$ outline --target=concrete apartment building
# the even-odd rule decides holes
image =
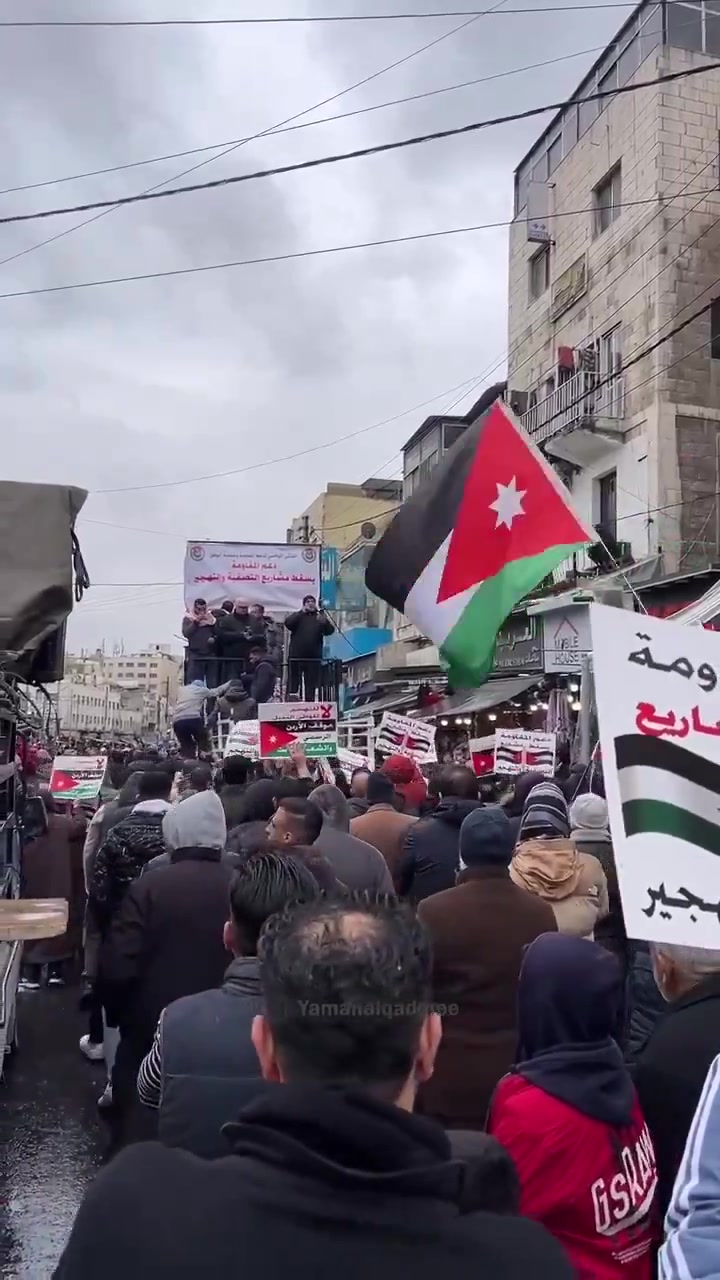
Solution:
[[[100,672],[83,674],[70,674],[57,684],[49,687],[48,691],[56,709],[61,731],[77,733],[86,732],[92,735],[139,735],[144,727],[142,705],[133,696],[132,692],[113,686],[103,679]]]
[[[712,71],[636,90],[604,101],[587,101],[588,95],[699,67],[720,58],[720,8],[710,0],[640,5],[582,82],[569,104],[552,120],[515,172],[515,219],[510,232],[508,385],[525,400],[523,423],[569,484],[577,510],[598,527],[621,561],[661,554],[657,572],[662,575],[699,569],[720,558],[717,492],[720,488],[720,203],[719,178],[720,72]],[[717,296],[710,310],[638,362],[633,358]],[[590,567],[584,554],[575,567]]]
[[[307,509],[292,521],[292,526],[288,531],[287,541],[319,543],[342,551],[357,542],[364,524],[374,524],[386,514],[397,509],[402,499],[402,481],[381,477],[368,479],[362,484],[329,483],[324,491],[311,503]]]
[[[108,714],[107,725],[75,724],[74,728],[104,728],[108,731],[137,732],[146,731],[163,731],[171,722],[183,668],[182,658],[172,654],[169,645],[152,645],[139,653],[106,655],[101,651],[88,655],[66,655],[66,677],[61,686],[73,685],[72,696],[63,695],[63,706],[76,712],[92,706],[93,715],[101,713],[101,707],[96,705],[97,697],[105,697],[105,705],[110,709],[117,702],[132,723],[132,728],[123,728]],[[108,690],[106,695],[83,693],[81,686],[85,684]],[[86,699],[91,697],[94,701],[89,705]]]

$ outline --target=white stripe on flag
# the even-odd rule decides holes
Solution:
[[[618,771],[619,789],[623,803],[632,800],[655,800],[670,803],[720,826],[720,796],[700,785],[691,782],[668,771],[643,765],[638,765]]]
[[[437,597],[452,536],[451,532],[423,570],[408,594],[403,613],[437,645],[442,645],[461,617],[469,601],[478,589],[477,584],[438,604]]]

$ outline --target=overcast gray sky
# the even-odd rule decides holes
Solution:
[[[170,641],[179,628],[183,594],[178,586],[108,588],[98,584],[180,583],[185,539],[282,540],[289,522],[330,480],[359,482],[371,474],[398,474],[398,448],[424,417],[449,405],[448,388],[487,372],[489,382],[504,368],[507,231],[499,230],[312,259],[0,301],[4,475],[13,480],[72,482],[91,491],[78,527],[93,586],[70,622],[69,647]],[[4,30],[0,44],[2,188],[36,182],[257,133],[372,74],[459,24],[456,18],[380,23],[241,27]],[[81,222],[88,214],[0,228],[0,292],[192,266],[506,219],[511,213],[513,167],[550,117],[529,122],[313,171],[123,208],[9,262],[2,261]],[[597,54],[582,56],[418,102],[250,142],[185,181],[209,179],[449,127],[556,99],[572,89]],[[629,9],[481,17],[468,28],[308,117],[313,119],[591,49],[611,38]],[[105,17],[193,17],[464,8],[453,0],[341,0],[281,0],[203,5],[196,0],[102,0]],[[204,155],[2,196],[4,214],[133,193],[178,175]],[[218,480],[106,496],[101,489],[148,485],[248,466],[359,431],[435,396],[428,408],[307,457]],[[57,18],[55,0],[23,0],[14,17]],[[98,16],[92,0],[64,0],[63,18]],[[484,381],[457,408],[468,407]]]

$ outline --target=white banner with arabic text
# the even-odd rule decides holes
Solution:
[[[206,542],[188,542],[186,550],[184,569],[184,591],[186,608],[191,609],[196,598],[205,598],[209,608],[218,608],[225,600],[240,600],[247,605],[262,604],[270,618],[281,619],[288,613],[301,609],[303,598],[309,594],[319,598],[321,547],[317,545],[289,544],[253,544]]]
[[[720,634],[615,608],[595,604],[591,606],[592,643],[602,762],[623,911],[628,937],[720,950]]]

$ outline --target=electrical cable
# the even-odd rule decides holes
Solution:
[[[185,170],[146,189],[130,200],[142,200],[157,198],[167,193],[159,190],[170,182],[175,182],[209,164],[230,154],[247,143],[270,135],[277,129],[284,127],[358,89],[403,65],[478,21],[480,15],[476,15],[375,72],[369,74],[358,81],[291,116],[284,119],[256,134],[233,143],[214,156],[208,157]],[[91,208],[99,208],[100,212],[49,237],[0,260],[1,267],[62,238],[98,220],[129,201],[123,201],[119,203],[79,206],[77,211],[86,211]],[[497,0],[496,4],[484,12],[490,13],[504,4],[507,0]]]
[[[247,26],[270,25],[375,22],[486,16],[486,10],[462,9],[464,10],[375,13],[361,13],[341,15],[286,15],[259,17],[221,18],[136,19],[0,20],[0,28],[109,28]],[[608,0],[576,6],[562,5],[507,9],[506,14],[523,14],[594,11],[599,10],[630,9],[634,7],[633,0]]]
[[[533,70],[546,68],[564,62],[603,51],[607,45],[600,45],[555,58],[513,68],[486,76],[438,88],[328,116],[317,119],[275,128],[265,136],[270,137],[311,128],[317,125],[337,122],[400,105],[405,105],[440,95],[473,87]],[[0,196],[72,182],[195,155],[222,148],[231,148],[254,140],[257,135],[249,135],[245,137],[224,140],[220,142],[103,168],[0,189]]]
[[[153,280],[188,276],[225,270],[326,256],[346,252],[435,239],[481,231],[506,228],[519,221],[525,222],[530,219],[509,219],[488,223],[449,228],[433,231],[325,247],[192,267],[179,268],[85,281],[20,290],[13,290],[0,293],[0,300],[20,298]],[[664,199],[668,204],[676,197],[660,197],[656,196],[641,200],[621,202],[623,208],[652,204]],[[557,212],[549,216],[553,218],[565,218],[593,212],[592,206],[587,208]],[[717,194],[717,187],[698,192],[694,191],[686,194],[704,196]],[[10,259],[0,261],[1,266]]]
[[[527,119],[566,108],[569,100],[565,99],[518,112],[394,141],[274,167],[164,190],[152,190],[114,199],[53,208],[26,213],[0,216],[0,226],[39,220],[66,214],[109,209],[196,192],[218,189],[246,182],[314,169],[350,160],[355,160],[424,144],[467,135],[481,130]],[[720,61],[661,75],[653,79],[587,95],[583,102],[599,101],[624,95],[720,69]],[[213,163],[212,159],[201,163]]]

